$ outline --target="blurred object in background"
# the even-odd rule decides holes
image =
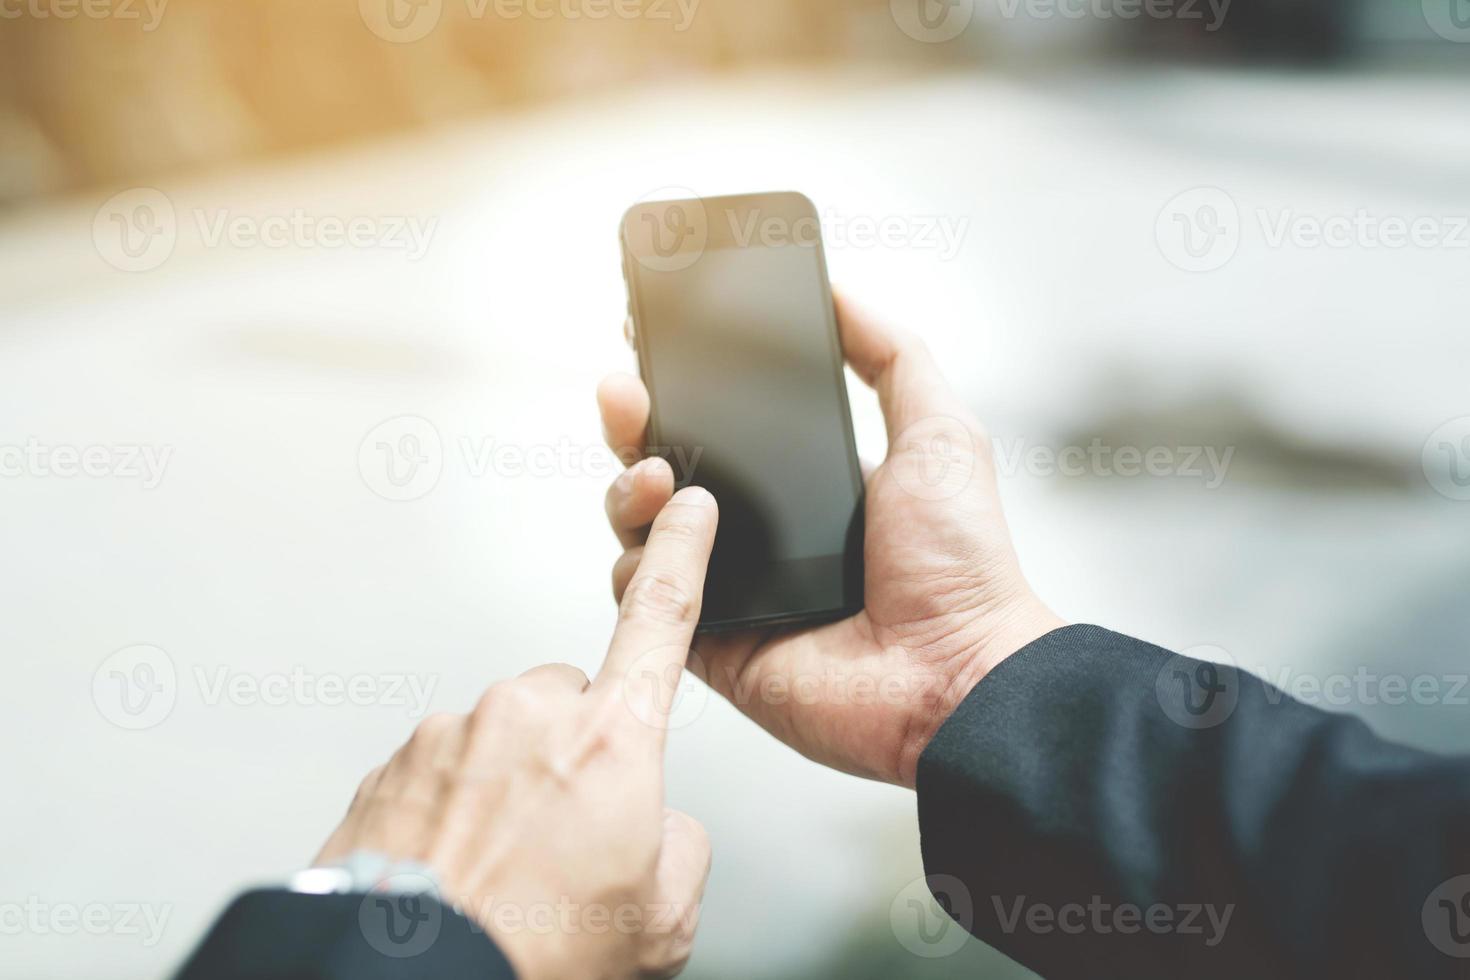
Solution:
[[[1337,62],[1348,56],[1352,42],[1358,41],[1360,0],[1198,0],[1199,18],[1141,19],[1126,21],[1134,50],[1140,53],[1163,53],[1228,61],[1315,64]]]
[[[882,62],[921,69],[994,64],[1046,73],[1084,62],[1147,58],[1221,64],[1348,64],[1382,58],[1400,45],[1452,47],[1430,29],[1418,0],[1370,4],[1365,0],[912,0],[948,17],[969,17],[962,33],[932,44],[895,32],[889,0],[618,0],[642,10],[642,16],[551,17],[552,0],[258,0],[135,0],[110,17],[58,16],[63,0],[36,0],[9,11],[0,25],[0,139],[0,204],[14,204],[77,188],[144,180],[157,175],[397,131],[498,107],[588,94],[631,83],[675,84],[682,78],[756,65]],[[1174,16],[1140,16],[1145,4],[1163,4]]]

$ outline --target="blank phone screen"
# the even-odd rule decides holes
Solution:
[[[706,612],[718,618],[777,614],[783,604],[842,604],[841,564],[860,500],[852,450],[848,409],[821,256],[817,248],[793,243],[767,245],[711,242],[690,266],[670,271],[637,269],[638,338],[644,373],[654,404],[653,451],[669,459],[679,483],[707,487],[719,502],[720,520],[706,595]]]

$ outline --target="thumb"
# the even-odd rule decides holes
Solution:
[[[891,445],[905,431],[930,419],[949,418],[962,422],[966,428],[979,427],[970,412],[953,392],[923,341],[911,334],[889,328],[842,296],[835,294],[835,306],[844,356],[856,374],[878,393]]]
[[[701,823],[682,811],[665,808],[661,849],[655,873],[654,900],[658,908],[650,924],[644,969],[658,976],[673,976],[681,970],[689,958],[700,915],[700,908],[711,865],[711,850],[708,835]]]

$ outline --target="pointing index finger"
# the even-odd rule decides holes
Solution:
[[[638,569],[623,595],[618,620],[605,661],[594,686],[619,685],[634,714],[661,732],[666,726],[698,620],[708,561],[713,546],[718,517],[716,501],[704,488],[688,487],[678,492],[655,518]]]

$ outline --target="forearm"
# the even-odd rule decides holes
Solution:
[[[1470,869],[1470,764],[1404,749],[1378,740],[1359,722],[1306,707],[1251,677],[1222,669],[1211,675],[1224,688],[1211,706],[1175,674],[1191,676],[1200,664],[1096,627],[1067,627],[1030,644],[986,677],[936,735],[919,762],[918,791],[926,872],[956,877],[969,892],[975,934],[1048,977],[1266,977],[1335,969],[1342,975],[1450,976],[1465,964],[1440,953],[1427,939],[1420,913],[1435,886]]]

